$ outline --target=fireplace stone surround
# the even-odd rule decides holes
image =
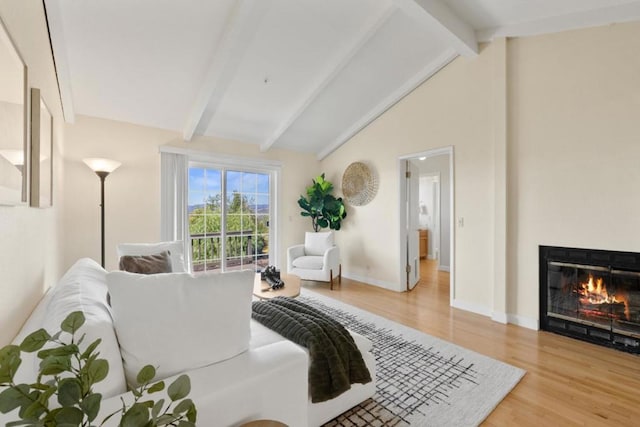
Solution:
[[[544,246],[539,246],[540,306],[540,328],[544,330],[633,353],[640,354],[640,253]]]

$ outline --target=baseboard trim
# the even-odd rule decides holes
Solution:
[[[448,272],[450,272],[450,267],[448,266],[440,266],[439,265],[438,270]]]
[[[452,307],[489,317],[494,321],[504,324],[511,324],[533,330],[539,330],[539,321],[536,319],[518,315],[501,312],[493,312],[487,307],[477,304],[459,300],[454,300],[451,305]]]
[[[369,277],[365,276],[356,275],[344,272],[344,269],[341,275],[345,278],[376,286],[390,290],[398,292],[404,291],[404,289],[400,289],[397,283],[390,282],[384,281]]]
[[[527,317],[513,314],[507,314],[508,323],[523,327],[529,329],[535,330],[539,330],[539,320],[537,319]]]
[[[492,320],[503,324],[507,324],[508,322],[508,316],[506,313],[502,312],[493,312],[491,316]]]
[[[454,299],[451,304],[452,307],[482,315],[487,317],[491,317],[491,310],[484,306],[478,304],[472,303],[466,301],[458,300]]]

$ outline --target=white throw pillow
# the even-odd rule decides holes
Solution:
[[[105,379],[94,386],[94,391],[102,393],[104,397],[111,397],[127,391],[122,361],[111,314],[107,301],[106,271],[93,260],[85,258],[77,261],[65,274],[53,289],[42,327],[52,334],[60,330],[61,323],[69,314],[75,311],[82,311],[85,317],[85,323],[77,333],[76,339],[86,333],[86,337],[80,347],[82,351],[96,339],[101,337],[102,341],[98,348],[101,357],[107,360],[109,364],[109,374]]]
[[[109,273],[107,277],[116,332],[120,345],[127,382],[135,386],[137,373],[144,365],[151,364],[157,368],[157,379],[162,379],[181,372],[215,363],[235,356],[249,348],[252,292],[255,272],[248,270],[221,274],[204,274],[193,276],[187,273],[176,273],[145,275],[116,271]]]
[[[186,272],[187,270],[184,263],[183,250],[184,246],[182,241],[172,241],[170,242],[148,243],[123,243],[118,245],[117,248],[118,259],[123,256],[142,256],[158,254],[164,251],[169,251],[172,265],[172,272]]]
[[[334,239],[333,232],[306,232],[305,237],[305,255],[311,255],[322,256],[328,249],[334,246]]]

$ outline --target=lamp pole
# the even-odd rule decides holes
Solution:
[[[100,179],[101,183],[101,201],[100,205],[101,209],[101,265],[104,269],[105,265],[105,189],[105,180],[109,173],[105,171],[96,171],[96,173]]]
[[[101,212],[101,266],[105,268],[105,178],[122,164],[120,162],[112,160],[100,158],[88,158],[82,160],[90,169],[94,171],[99,178],[101,183],[101,200],[100,204]]]

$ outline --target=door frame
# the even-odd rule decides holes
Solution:
[[[454,157],[454,146],[447,146],[445,147],[437,148],[399,156],[397,160],[399,189],[399,246],[400,248],[399,277],[403,278],[406,277],[407,250],[406,239],[406,231],[407,227],[406,220],[407,215],[406,180],[403,163],[408,160],[423,157],[429,158],[444,155],[449,155],[449,174],[450,210],[449,214],[450,224],[450,306],[454,300],[455,292],[455,204],[454,166],[455,164]]]

